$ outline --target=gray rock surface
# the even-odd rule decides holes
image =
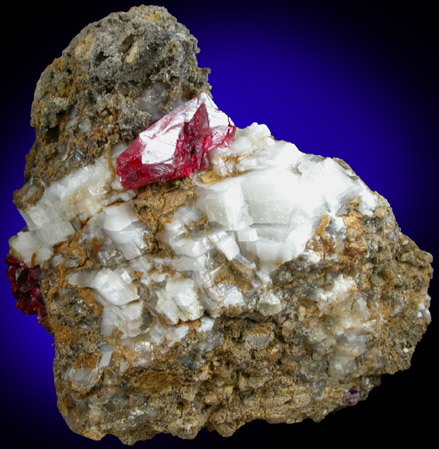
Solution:
[[[15,194],[14,200],[18,208],[26,208],[40,197],[44,188],[74,169],[88,164],[117,143],[130,143],[138,133],[182,102],[189,100],[202,91],[208,92],[210,88],[207,81],[209,69],[199,69],[195,55],[199,52],[196,39],[164,7],[140,6],[125,12],[112,13],[107,17],[84,28],[71,42],[60,57],[54,60],[42,74],[36,88],[32,110],[31,124],[36,129],[36,140],[27,158],[24,187]]]

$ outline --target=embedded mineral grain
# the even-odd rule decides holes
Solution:
[[[35,314],[55,339],[54,374],[60,412],[72,430],[95,440],[112,433],[128,445],[162,432],[193,439],[203,427],[227,436],[250,420],[293,423],[308,417],[318,422],[332,411],[364,400],[383,374],[409,368],[413,351],[430,321],[428,287],[432,272],[430,255],[401,233],[387,200],[369,189],[342,160],[301,153],[293,144],[273,139],[267,126],[254,123],[244,129],[236,128],[210,97],[206,70],[196,67],[196,39],[163,8],[143,6],[115,14],[85,28],[43,74],[37,86],[31,117],[37,136],[27,160],[24,187],[15,194],[15,202],[28,226],[10,240],[8,275],[22,311]],[[213,118],[221,117],[221,131]]]

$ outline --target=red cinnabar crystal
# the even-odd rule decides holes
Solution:
[[[12,293],[17,300],[16,307],[24,313],[30,315],[37,314],[39,325],[47,320],[47,314],[40,287],[41,270],[39,266],[30,269],[25,263],[8,254],[5,261],[8,266],[6,273],[11,283],[11,289]]]
[[[361,390],[360,389],[356,387],[352,387],[348,392],[345,397],[345,400],[346,404],[351,405],[355,405],[358,401],[360,397]]]
[[[156,182],[162,182],[183,177],[207,168],[209,164],[208,153],[214,147],[227,144],[233,137],[236,129],[227,115],[220,111],[207,94],[203,93],[170,112],[138,136],[131,146],[126,149],[118,158],[116,162],[117,168],[116,172],[124,188],[128,190],[141,187]]]

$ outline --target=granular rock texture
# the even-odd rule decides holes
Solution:
[[[45,186],[65,175],[73,169],[86,165],[108,150],[113,144],[123,142],[130,143],[140,131],[183,102],[210,88],[207,82],[209,70],[199,68],[195,56],[198,51],[197,42],[184,25],[180,24],[164,8],[142,6],[126,12],[114,13],[100,21],[87,26],[73,39],[60,58],[55,59],[42,74],[36,88],[32,111],[31,125],[36,129],[36,140],[27,158],[24,187],[16,193],[14,200],[18,207],[23,207],[39,198]]]
[[[37,136],[27,161],[24,187],[15,194],[15,202],[28,226],[10,240],[10,272],[38,273],[38,311],[56,343],[54,373],[60,411],[72,430],[95,440],[112,433],[128,445],[162,432],[193,439],[204,426],[227,437],[251,419],[293,423],[308,417],[318,422],[332,411],[364,400],[383,374],[409,368],[412,353],[430,321],[428,287],[432,272],[430,255],[401,233],[388,202],[364,184],[344,161],[301,153],[293,144],[274,140],[266,126],[254,123],[208,151],[208,165],[184,177],[125,191],[116,173],[116,163],[139,134],[164,115],[208,89],[207,70],[196,67],[196,40],[161,7],[141,7],[112,15],[85,28],[43,74],[37,86],[31,119]],[[26,287],[17,279],[14,289],[22,294]]]

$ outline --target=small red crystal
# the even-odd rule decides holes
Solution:
[[[37,314],[39,325],[47,320],[47,314],[41,291],[40,284],[41,270],[39,266],[30,269],[25,263],[8,254],[5,261],[8,266],[6,273],[11,283],[11,289],[12,293],[17,300],[16,307],[24,313],[30,315]]]
[[[356,387],[352,387],[348,392],[345,397],[345,400],[346,404],[351,405],[355,405],[358,401],[360,399],[360,395],[361,391],[360,389]]]
[[[169,113],[138,136],[131,146],[126,149],[118,158],[116,162],[116,172],[120,179],[122,186],[127,190],[141,187],[156,182],[162,182],[180,178],[207,168],[209,164],[208,153],[215,146],[224,145],[233,137],[236,129],[226,115],[217,109],[212,100],[205,93],[187,102]]]

